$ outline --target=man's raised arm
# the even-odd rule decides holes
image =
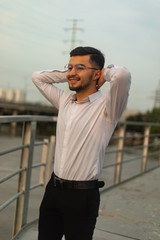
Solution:
[[[100,87],[106,82],[110,82],[110,88],[107,94],[106,99],[106,103],[107,119],[116,125],[126,107],[128,99],[130,86],[131,84],[131,75],[129,71],[124,67],[122,67],[116,66],[112,64],[107,67],[107,68],[102,70],[101,78],[99,80],[98,86]]]
[[[32,80],[33,82],[45,98],[52,104],[57,108],[59,108],[59,103],[60,97],[66,93],[62,90],[53,85],[55,83],[60,83],[67,82],[66,77],[66,71],[51,70],[48,70],[44,71],[37,71],[32,74]]]

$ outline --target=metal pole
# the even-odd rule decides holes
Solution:
[[[31,178],[32,166],[33,158],[34,144],[35,140],[36,126],[36,122],[34,121],[32,122],[31,123],[31,132],[30,141],[29,150],[28,163],[26,179],[25,193],[24,196],[24,207],[23,211],[22,226],[24,226],[27,222],[27,218],[29,202],[30,186]]]
[[[46,170],[46,179],[45,183],[46,182],[45,184],[47,184],[51,176],[51,172],[53,171],[53,159],[54,155],[55,143],[55,136],[51,136],[50,139],[49,152],[47,165]]]
[[[42,148],[42,152],[41,163],[43,164],[40,168],[40,175],[39,180],[40,184],[44,184],[45,180],[45,172],[47,159],[48,147],[49,141],[48,139],[44,139],[45,144],[44,144]]]
[[[17,233],[18,233],[22,226],[22,219],[24,204],[24,194],[18,198],[16,202],[15,217],[13,228],[13,236]],[[30,141],[31,129],[31,124],[30,122],[26,123],[24,121],[23,125],[22,142],[23,145],[28,145]],[[21,154],[20,169],[24,168],[27,169],[29,152],[29,148],[28,147],[23,149],[22,150]],[[22,191],[24,192],[25,191],[26,179],[26,171],[24,171],[20,173],[18,183],[18,193]]]
[[[116,184],[120,183],[121,174],[122,166],[123,152],[124,142],[126,127],[125,123],[124,125],[120,125],[119,132],[119,138],[117,148],[117,152],[116,161],[117,165],[115,167],[114,184]]]
[[[11,136],[15,136],[16,135],[16,131],[17,123],[16,122],[12,122],[11,125]],[[14,110],[13,113],[13,115],[17,115],[18,114],[17,110]]]
[[[150,135],[150,126],[146,126],[145,128],[144,135],[143,150],[142,160],[141,167],[141,173],[144,173],[146,170],[147,157],[148,153],[149,137]]]

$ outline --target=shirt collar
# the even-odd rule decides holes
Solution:
[[[98,90],[98,91],[90,95],[82,101],[81,102],[81,103],[90,101],[91,103],[96,100],[102,96],[102,94],[100,90]],[[71,98],[73,100],[71,101],[76,101],[76,94],[73,94]]]
[[[88,97],[91,103],[92,102],[96,100],[102,96],[102,94],[100,90],[98,90],[98,91],[89,96]]]

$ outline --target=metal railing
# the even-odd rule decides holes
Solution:
[[[31,190],[45,185],[49,178],[52,170],[53,156],[54,152],[55,136],[51,136],[49,141],[48,139],[44,139],[44,141],[39,142],[35,142],[35,138],[36,132],[37,122],[56,122],[56,117],[32,116],[10,116],[4,117],[3,115],[0,119],[0,124],[8,123],[11,124],[11,128],[16,124],[21,122],[23,123],[22,138],[22,145],[17,147],[11,148],[0,152],[0,156],[16,151],[21,150],[21,154],[20,165],[19,169],[4,177],[0,179],[0,183],[3,183],[10,179],[16,175],[19,175],[19,177],[17,189],[17,193],[4,203],[0,207],[0,211],[4,210],[7,207],[14,201],[16,200],[15,216],[13,230],[13,236],[17,234],[21,229],[21,228],[27,224],[27,219],[29,198]],[[41,163],[33,164],[33,157],[34,147],[38,146],[42,145],[42,154]],[[31,186],[31,173],[33,168],[37,168],[40,167],[40,172],[39,183],[35,185]]]
[[[114,141],[114,149],[110,150],[110,148],[106,152],[106,156],[108,160],[112,154],[114,156],[114,160],[112,156],[112,161],[109,165],[107,160],[103,167],[102,172],[108,169],[108,176],[110,170],[113,169],[112,180],[109,179],[108,184],[106,181],[106,187],[100,193],[104,192],[117,185],[125,182],[139,176],[160,166],[160,124],[156,123],[152,123],[146,122],[145,123],[139,122],[119,122],[118,127],[115,133],[112,137],[111,142]],[[134,131],[128,130],[130,126],[139,126],[144,130],[139,133]],[[157,127],[157,133],[151,133],[151,129],[154,127]]]
[[[49,179],[52,169],[54,154],[55,136],[51,136],[39,142],[35,142],[37,123],[42,122],[56,122],[56,117],[32,116],[0,116],[0,124],[10,124],[14,129],[17,123],[23,123],[22,140],[22,145],[2,151],[0,153],[1,156],[17,151],[21,150],[21,156],[19,169],[0,179],[0,183],[4,183],[16,175],[20,176],[19,177],[17,189],[17,193],[0,206],[0,211],[1,211],[8,207],[12,202],[16,201],[14,222],[13,227],[13,238],[22,228],[28,224],[27,215],[28,217],[28,208],[30,193],[31,190],[41,186],[45,186]],[[160,166],[160,130],[154,134],[151,134],[152,127],[160,127],[160,124],[150,123],[124,122],[120,122],[114,133],[107,151],[102,172],[102,177],[106,183],[106,187],[101,192],[108,190],[117,185],[147,172]],[[33,164],[33,154],[35,146],[42,146],[42,154],[40,163]],[[39,183],[31,186],[32,168],[40,168],[39,175]],[[144,128],[143,133],[134,133],[129,131],[128,127],[132,125],[140,126]],[[129,154],[129,159],[124,155]],[[127,170],[125,172],[125,165],[127,165]],[[131,164],[131,167],[128,165]]]

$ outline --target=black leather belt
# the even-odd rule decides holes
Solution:
[[[53,174],[52,173],[53,182],[55,187],[63,189],[91,189],[102,188],[104,186],[104,182],[102,181],[95,180],[87,181],[79,181],[65,180],[60,178]]]

